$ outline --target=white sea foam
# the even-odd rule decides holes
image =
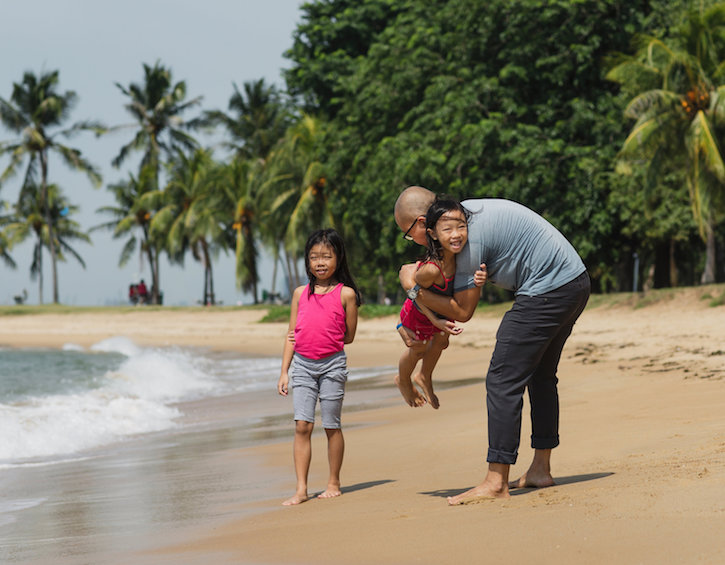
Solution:
[[[139,354],[142,349],[130,339],[123,336],[115,336],[101,341],[91,346],[90,350],[98,352],[113,352],[120,353],[129,357]]]
[[[179,402],[205,397],[267,389],[274,392],[281,365],[281,358],[247,358],[229,354],[179,348],[146,348],[121,335],[94,344],[88,352],[71,344],[66,347],[67,354],[34,351],[24,354],[12,351],[15,370],[8,375],[16,375],[23,385],[22,392],[10,386],[6,397],[0,397],[0,469],[11,466],[45,464],[81,455],[88,450],[120,441],[135,435],[172,429],[180,424],[182,414]],[[350,370],[351,380],[388,372],[390,367]]]
[[[21,400],[0,405],[0,465],[22,461],[32,462],[37,459],[64,456],[121,440],[129,436],[168,429],[176,426],[181,413],[175,403],[185,400],[222,392],[224,385],[218,378],[199,369],[195,364],[195,357],[188,351],[141,348],[126,338],[111,338],[92,346],[91,351],[119,352],[126,356],[119,366],[98,378],[96,387],[72,393],[34,396],[30,394]]]

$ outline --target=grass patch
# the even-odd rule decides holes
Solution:
[[[268,305],[266,314],[260,321],[260,323],[270,323],[289,322],[290,316],[290,305]]]
[[[716,307],[721,306],[725,304],[725,290],[723,290],[720,294],[719,296],[715,297],[709,302],[709,306],[712,307]]]

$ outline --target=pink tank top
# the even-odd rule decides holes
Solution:
[[[321,359],[342,351],[344,346],[344,339],[346,328],[346,320],[345,311],[342,305],[341,294],[343,284],[339,283],[332,291],[326,294],[309,294],[309,285],[305,286],[300,296],[295,329],[295,351],[306,358],[313,359]]]

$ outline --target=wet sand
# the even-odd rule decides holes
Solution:
[[[635,308],[627,302],[597,306],[596,300],[584,313],[566,347],[560,368],[561,446],[553,453],[554,488],[516,490],[510,499],[448,508],[445,497],[468,489],[484,477],[486,440],[483,380],[501,311],[477,313],[443,356],[436,374],[441,409],[405,407],[387,378],[349,390],[344,418],[346,445],[342,497],[285,508],[279,504],[295,488],[291,456],[291,423],[287,435],[276,395],[263,396],[254,406],[270,420],[255,430],[239,429],[241,399],[233,397],[197,408],[221,413],[219,425],[182,431],[173,436],[147,436],[94,459],[28,470],[14,482],[0,470],[3,498],[47,501],[13,514],[18,520],[0,542],[3,563],[154,563],[339,564],[475,563],[492,561],[556,563],[725,563],[725,328],[725,306],[710,307],[704,295],[722,293],[721,287],[680,290],[653,304]],[[279,354],[285,324],[255,324],[261,312],[132,312],[128,314],[6,317],[0,321],[0,344],[61,346],[65,342],[94,343],[106,335],[127,335],[140,343],[198,345],[256,353]],[[348,349],[351,366],[394,365],[401,350],[392,318],[361,321],[358,337]],[[326,480],[325,434],[315,433],[310,478],[311,492],[321,492]],[[524,472],[531,457],[526,405],[520,455],[511,476]],[[34,550],[31,555],[20,546],[29,539]]]

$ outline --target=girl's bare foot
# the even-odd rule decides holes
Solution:
[[[418,407],[423,406],[426,402],[426,400],[413,385],[410,379],[402,379],[397,374],[394,380],[407,404],[412,407]]]
[[[339,486],[332,485],[328,485],[325,491],[319,494],[317,498],[326,499],[338,497],[342,495],[342,493]]]
[[[420,387],[426,400],[434,409],[438,409],[440,405],[439,400],[433,389],[432,380],[427,378],[420,372],[413,377],[414,382]]]
[[[309,498],[307,493],[301,494],[298,493],[283,502],[282,505],[287,506],[297,505],[306,502]]]

